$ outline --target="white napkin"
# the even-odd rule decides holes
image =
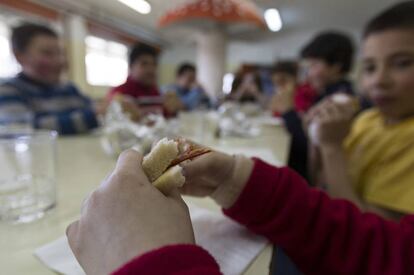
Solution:
[[[194,228],[196,243],[208,251],[217,261],[223,274],[228,275],[237,275],[242,273],[266,246],[267,241],[263,238],[253,234],[243,227],[229,219],[220,213],[214,213],[208,210],[191,205],[189,205],[190,213]],[[47,266],[51,269],[59,273],[69,275],[84,275],[83,271],[76,260],[69,247],[66,237],[62,237],[37,249],[34,254]]]
[[[72,275],[85,275],[83,270],[77,261],[70,248],[67,240],[66,236],[64,236],[39,248],[35,250],[34,254],[41,262],[49,268],[61,274]]]

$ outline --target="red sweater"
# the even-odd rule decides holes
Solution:
[[[296,90],[294,99],[295,111],[301,113],[306,113],[315,103],[317,99],[318,95],[318,94],[315,89],[312,88],[310,84],[306,84],[299,85]]]
[[[253,172],[244,190],[233,207],[224,211],[225,214],[257,233],[266,237],[273,243],[283,248],[304,274],[414,274],[414,216],[407,216],[399,223],[388,221],[374,214],[362,213],[352,204],[344,200],[330,199],[324,192],[309,188],[304,180],[288,168],[276,168],[256,159]],[[179,245],[161,248],[136,258],[114,273],[115,275],[146,274],[220,274],[219,268],[211,256],[200,247],[189,245]]]
[[[141,111],[145,114],[152,113],[162,113],[167,116],[171,116],[163,107],[163,100],[161,94],[156,86],[147,86],[135,80],[128,76],[126,83],[114,88],[107,94],[107,99],[109,103],[113,98],[115,96],[119,94],[128,96],[134,99],[136,103],[140,106]]]
[[[136,99],[145,98],[155,98],[160,97],[159,89],[155,86],[147,86],[133,79],[129,76],[124,84],[114,88],[109,92],[108,97],[111,100],[116,94],[120,94],[127,95],[131,97]]]
[[[300,85],[296,87],[294,99],[294,111],[295,111],[301,114],[307,112],[315,103],[317,99],[318,95],[316,91],[308,84],[305,83]],[[280,118],[281,114],[280,113],[274,112],[273,115]]]

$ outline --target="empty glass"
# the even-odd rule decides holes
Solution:
[[[25,112],[21,113],[12,114],[6,114],[0,113],[0,134],[1,132],[10,131],[18,131],[20,130],[25,131],[32,130],[33,128],[33,122],[34,118],[33,113],[29,112]]]
[[[56,153],[56,143],[57,133],[53,131],[14,131],[10,130],[0,132],[0,220],[4,220],[18,223],[23,222],[30,222],[44,216],[45,212],[55,206],[56,202],[56,177],[55,173]]]

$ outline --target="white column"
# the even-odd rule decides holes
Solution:
[[[215,30],[207,31],[202,33],[198,33],[197,38],[197,63],[198,79],[201,85],[205,88],[209,95],[214,96],[219,95],[222,91],[223,77],[225,73],[226,59],[226,34],[221,30],[217,29]]]
[[[86,67],[85,60],[86,50],[85,39],[88,33],[86,20],[82,16],[76,15],[69,15],[65,17],[64,32],[64,36],[67,54],[69,69],[68,75],[70,80],[74,82],[83,92],[87,92],[90,88],[87,82],[86,75]]]

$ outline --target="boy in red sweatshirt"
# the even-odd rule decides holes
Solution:
[[[168,117],[174,115],[182,108],[182,104],[177,96],[171,93],[167,93],[162,96],[157,86],[157,81],[158,51],[152,47],[137,42],[131,49],[129,55],[129,74],[125,82],[121,85],[110,90],[107,96],[107,106],[115,98],[119,100],[125,112],[128,113],[138,120],[144,115],[150,113],[163,113]]]

